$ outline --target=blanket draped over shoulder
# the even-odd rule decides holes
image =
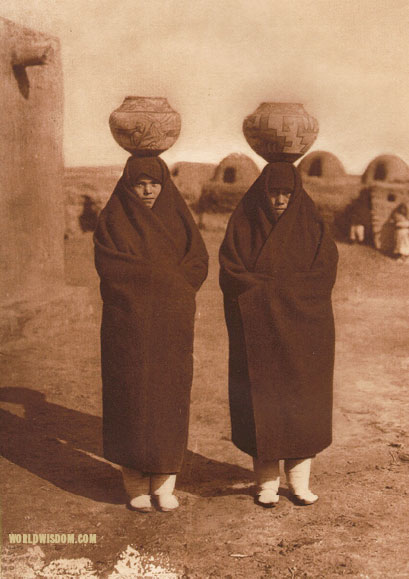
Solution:
[[[335,280],[338,255],[336,247],[309,196],[303,189],[300,177],[295,167],[287,163],[273,163],[266,166],[260,176],[243,198],[231,216],[220,251],[220,284],[224,295],[225,315],[229,338],[229,395],[233,442],[241,450],[262,460],[310,457],[330,445],[332,437],[332,390],[335,341],[331,294]],[[292,193],[288,207],[280,218],[276,219],[266,192],[277,185],[291,187]]]
[[[96,267],[101,281],[100,286],[103,303],[103,313],[101,331],[101,354],[103,393],[103,427],[104,455],[108,460],[149,473],[174,473],[180,470],[187,441],[190,395],[192,379],[192,359],[195,306],[195,294],[207,276],[208,255],[199,231],[184,201],[170,178],[167,166],[160,158],[130,159],[124,172],[106,206],[101,213],[94,237]],[[162,189],[152,208],[146,207],[130,187],[129,173],[146,175],[162,183]]]

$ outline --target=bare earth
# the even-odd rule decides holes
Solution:
[[[182,505],[177,512],[140,514],[128,510],[118,469],[101,458],[101,407],[99,355],[99,324],[100,306],[96,274],[93,269],[91,233],[66,243],[67,283],[89,286],[95,312],[89,321],[63,326],[47,339],[29,338],[2,352],[1,413],[6,450],[2,460],[3,578],[50,577],[220,577],[229,578],[308,577],[409,577],[407,545],[409,445],[407,379],[409,367],[409,264],[399,264],[368,247],[339,244],[340,257],[339,278],[334,294],[337,334],[335,386],[334,444],[314,462],[311,489],[321,497],[313,507],[298,507],[289,500],[283,480],[279,507],[267,510],[254,505],[251,460],[231,444],[227,396],[227,339],[217,279],[217,252],[223,231],[216,227],[204,233],[211,256],[210,277],[199,294],[195,351],[195,376],[192,394],[190,439],[184,472],[179,478],[177,492]],[[10,545],[8,533],[96,533],[97,544]],[[118,556],[131,544],[143,556],[152,557],[158,571],[131,570],[129,561],[118,573]],[[78,573],[72,560],[89,559],[88,565],[77,563]],[[72,571],[61,571],[64,565]]]

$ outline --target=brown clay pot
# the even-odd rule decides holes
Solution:
[[[319,129],[317,120],[306,112],[302,104],[265,102],[259,105],[254,113],[246,117],[243,123],[243,133],[251,148],[268,162],[275,162],[282,161],[293,162],[306,153],[312,145],[318,134]]]
[[[120,107],[113,111],[110,116],[109,123],[113,137],[120,146],[135,156],[157,156],[171,147],[176,141],[180,133],[181,127],[180,115],[171,108],[166,98],[156,97],[149,97],[127,96]]]

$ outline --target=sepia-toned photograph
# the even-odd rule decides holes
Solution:
[[[2,240],[0,247],[0,455],[1,579],[208,579],[329,579],[344,576],[366,579],[409,578],[407,547],[409,504],[409,74],[409,0],[2,0],[0,7],[0,213]]]

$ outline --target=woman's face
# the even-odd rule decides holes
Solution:
[[[283,188],[273,188],[269,190],[268,195],[273,208],[274,214],[279,219],[286,209],[289,203],[291,197],[292,191],[291,189]]]
[[[139,177],[137,182],[133,185],[133,189],[138,196],[142,201],[147,208],[152,208],[155,202],[161,191],[162,187],[161,183],[157,181],[146,175],[142,174]]]

